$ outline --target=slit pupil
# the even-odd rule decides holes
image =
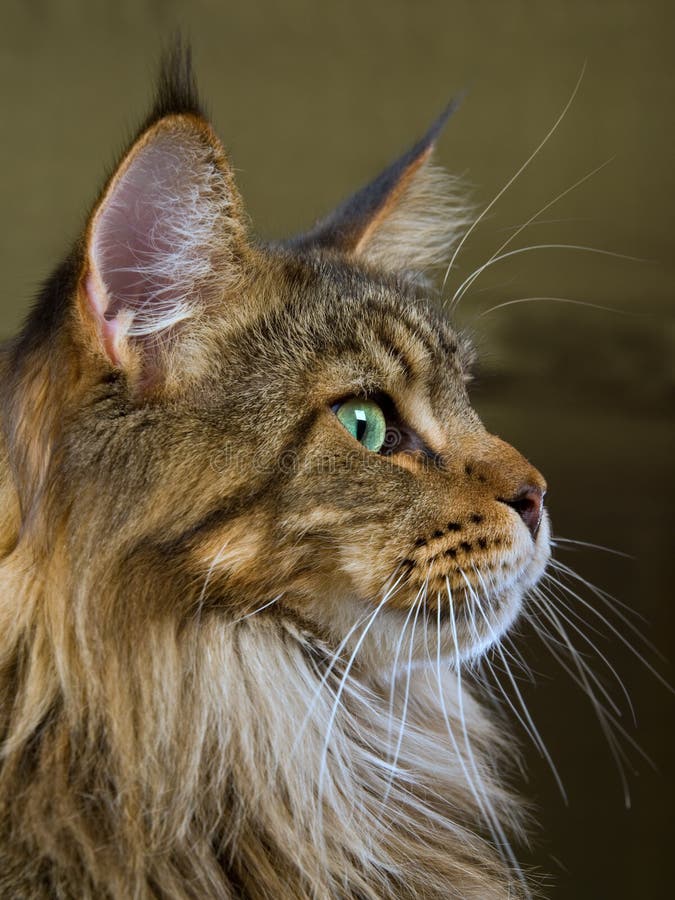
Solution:
[[[359,416],[357,412],[356,423],[356,439],[361,442],[366,432],[367,428],[367,422],[364,416]]]

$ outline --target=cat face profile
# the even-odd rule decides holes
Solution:
[[[471,654],[500,633],[516,613],[523,592],[540,574],[547,550],[547,528],[542,511],[544,480],[515,450],[486,432],[466,397],[472,350],[444,319],[420,275],[447,253],[458,228],[429,157],[442,120],[404,157],[307,235],[271,249],[251,243],[226,153],[188,93],[176,110],[155,116],[129,150],[103,192],[88,226],[83,257],[70,302],[67,371],[77,367],[77,384],[60,395],[69,425],[58,435],[60,463],[69,465],[69,477],[58,480],[73,513],[94,498],[105,510],[100,538],[124,569],[141,553],[147,566],[158,566],[157,583],[173,577],[199,583],[198,605],[246,616],[278,595],[277,604],[338,631],[360,602],[377,604],[388,589],[387,610],[408,611],[421,591],[449,617],[452,602],[463,653]],[[384,427],[382,446],[369,446],[341,422],[340,411],[363,401],[369,428]]]
[[[273,868],[254,875],[243,851],[257,834],[258,866],[272,845],[289,856],[281,811],[264,826],[241,825],[259,802],[258,823],[279,803],[293,822],[320,797],[326,781],[326,753],[307,754],[302,784],[289,775],[277,797],[270,783],[248,797],[232,772],[279,771],[279,757],[313,707],[297,698],[326,653],[359,653],[356,668],[375,677],[395,665],[405,624],[423,608],[425,620],[409,650],[409,662],[443,658],[455,663],[478,656],[509,627],[549,558],[544,478],[515,449],[486,430],[467,398],[473,348],[448,322],[429,277],[434,266],[447,262],[464,214],[430,156],[449,109],[411,150],[305,235],[266,246],[253,240],[226,152],[199,108],[189,72],[180,56],[166,69],[155,109],[103,189],[78,244],[46,285],[23,331],[3,354],[2,538],[5,605],[3,613],[7,693],[15,692],[2,721],[11,765],[0,780],[7,797],[28,791],[17,843],[65,871],[77,857],[94,887],[146,883],[174,884],[156,872],[158,847],[172,846],[186,872],[191,864],[174,848],[205,840],[217,866],[231,853],[237,873],[218,896],[306,896],[303,878],[354,869],[346,896],[419,896],[433,868],[443,897],[453,876],[468,885],[464,857],[486,858],[467,830],[452,870],[429,850],[425,877],[399,872],[391,859],[412,857],[402,833],[432,833],[441,816],[399,794],[401,836],[370,865],[362,845],[325,839],[334,863],[314,870],[308,849],[295,849],[280,893],[257,893],[249,882],[275,887]],[[446,777],[444,793],[464,824],[478,814],[463,766]],[[47,803],[48,785],[70,765],[75,787],[62,785],[63,816]],[[430,764],[419,777],[420,792],[432,803],[442,764]],[[125,812],[124,826],[94,800],[112,790]],[[466,896],[502,896],[484,882],[490,856]],[[115,856],[111,832],[135,859],[133,876]],[[256,678],[279,691],[273,714],[268,697],[250,687]],[[107,816],[99,858],[87,855],[100,821]],[[432,753],[432,727],[419,725],[416,738]],[[369,892],[368,864],[389,891]],[[400,738],[400,757],[423,758]],[[236,814],[226,811],[225,795],[239,797]],[[224,679],[238,665],[248,668],[246,677]],[[267,745],[276,762],[257,763]],[[279,730],[273,742],[263,722]],[[287,669],[276,665],[288,651]]]

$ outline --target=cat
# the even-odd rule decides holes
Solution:
[[[19,336],[2,348],[2,430],[0,440],[0,895],[15,898],[451,898],[525,897],[530,890],[509,843],[524,834],[524,806],[507,786],[513,750],[507,727],[462,683],[462,665],[484,653],[510,626],[548,563],[550,536],[543,476],[511,446],[487,432],[467,399],[474,349],[447,321],[429,274],[455,247],[465,215],[451,180],[432,164],[432,151],[452,105],[414,147],[304,236],[265,245],[252,240],[230,162],[200,107],[188,52],[176,47],[164,61],[154,108],[104,187],[73,250],[46,283]]]

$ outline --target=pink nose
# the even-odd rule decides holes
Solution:
[[[536,537],[541,521],[543,510],[544,490],[532,484],[527,484],[522,486],[515,496],[511,499],[501,498],[502,502],[511,507],[518,513],[534,539]]]

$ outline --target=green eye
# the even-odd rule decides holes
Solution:
[[[372,401],[364,399],[350,399],[339,405],[335,410],[338,419],[351,435],[367,449],[374,452],[378,452],[384,444],[386,429],[386,422],[384,414],[378,405]]]

